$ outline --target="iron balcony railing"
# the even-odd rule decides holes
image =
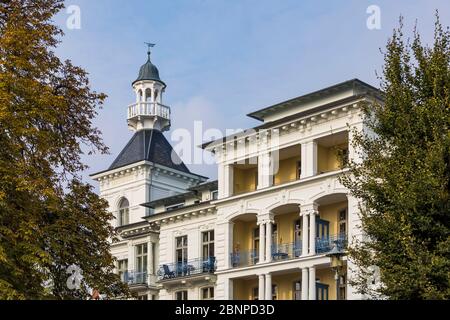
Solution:
[[[123,278],[122,280],[126,283],[130,285],[147,284],[148,282],[147,271],[138,271],[130,270],[125,272],[124,272],[122,276]]]
[[[272,244],[272,259],[273,261],[289,259],[297,258],[301,256],[302,252],[302,243],[303,242],[299,241],[298,242],[288,243]]]
[[[145,115],[148,116],[158,116],[166,119],[170,119],[170,108],[162,104],[155,102],[138,102],[128,106],[128,118],[132,118],[132,117]]]
[[[163,264],[160,267],[157,274],[159,280],[174,279],[180,277],[185,277],[207,273],[214,273],[216,269],[216,261],[215,257],[209,257],[207,258],[195,259],[177,263]]]
[[[244,251],[234,252],[230,254],[230,258],[231,266],[234,268],[248,266],[254,265],[255,264],[259,261],[258,252],[257,250],[250,250],[248,251]]]
[[[272,244],[271,251],[271,261],[275,261],[299,258],[302,254],[302,241],[298,241],[296,242],[290,243]],[[347,246],[347,236],[344,232],[339,234],[326,236],[324,237],[316,238],[316,254],[323,254],[332,250],[335,245],[338,245],[338,250],[344,250]],[[248,251],[244,251],[234,252],[230,254],[231,267],[236,268],[255,265],[259,261],[258,250],[250,250]]]
[[[332,250],[335,245],[337,245],[339,250],[344,250],[347,246],[347,234],[345,233],[339,233],[339,234],[327,236],[326,237],[316,238],[316,252],[317,254],[321,254],[326,253]]]

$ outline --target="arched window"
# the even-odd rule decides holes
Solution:
[[[125,225],[129,223],[129,201],[125,198],[124,198],[120,201],[119,206],[119,217],[118,215],[119,222],[119,226],[121,226]]]
[[[151,89],[146,88],[148,89],[145,90],[146,101],[144,102],[151,102],[152,100],[152,93]]]

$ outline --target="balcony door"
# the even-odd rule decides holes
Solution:
[[[145,243],[136,246],[136,263],[135,282],[138,283],[144,283],[146,279],[147,269],[147,254],[148,252],[147,243]]]
[[[184,275],[186,272],[188,257],[188,241],[187,236],[176,237],[176,266],[177,264],[176,270],[178,275]]]
[[[215,263],[214,240],[214,230],[210,230],[202,233],[202,262],[203,272],[213,272],[215,268]]]
[[[329,286],[325,284],[321,283],[316,283],[316,300],[329,300],[329,295],[328,297],[329,291]]]
[[[316,238],[324,239],[329,237],[329,221],[318,218],[316,221]]]
[[[331,244],[329,240],[329,221],[323,220],[319,218],[319,219],[316,220],[316,253],[323,253],[329,251],[331,248]]]
[[[293,284],[293,300],[301,300],[301,281],[295,281]]]
[[[254,264],[258,262],[259,260],[259,249],[260,245],[259,230],[260,227],[259,226],[253,229],[253,251],[251,255],[251,263]]]

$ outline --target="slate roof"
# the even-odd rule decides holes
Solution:
[[[136,162],[146,160],[160,165],[187,173],[191,173],[184,163],[181,160],[173,149],[171,145],[160,131],[151,129],[144,129],[136,132],[111,165],[108,170],[116,169]],[[174,161],[171,160],[173,156]]]

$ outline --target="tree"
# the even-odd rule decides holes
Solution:
[[[393,35],[389,40],[384,55],[385,61],[380,79],[384,98],[383,104],[374,102],[363,106],[366,130],[355,134],[354,146],[359,152],[361,162],[351,161],[349,173],[341,179],[353,195],[361,200],[360,210],[361,226],[364,237],[349,249],[349,255],[360,269],[359,275],[350,281],[360,292],[377,297],[387,297],[391,299],[450,299],[450,293],[450,142],[450,30],[442,28],[437,12],[433,46],[424,45],[416,28],[412,41],[404,41],[402,17],[398,29],[394,30]],[[381,286],[374,287],[367,285],[372,265],[379,267]]]
[[[81,181],[79,173],[87,168],[81,161],[82,148],[86,148],[90,154],[95,152],[106,153],[107,149],[102,140],[100,131],[92,125],[92,120],[97,114],[96,107],[101,107],[106,96],[91,90],[86,72],[69,61],[62,62],[53,52],[63,34],[61,30],[51,22],[51,18],[64,7],[61,0],[8,0],[0,2],[0,268],[0,299],[55,299],[88,298],[90,288],[97,288],[99,292],[110,296],[127,295],[128,289],[113,272],[113,259],[109,252],[109,240],[116,236],[109,222],[113,216],[107,212],[107,203],[96,195],[90,186]],[[67,285],[67,267],[75,264],[84,272],[80,290],[70,290]]]

